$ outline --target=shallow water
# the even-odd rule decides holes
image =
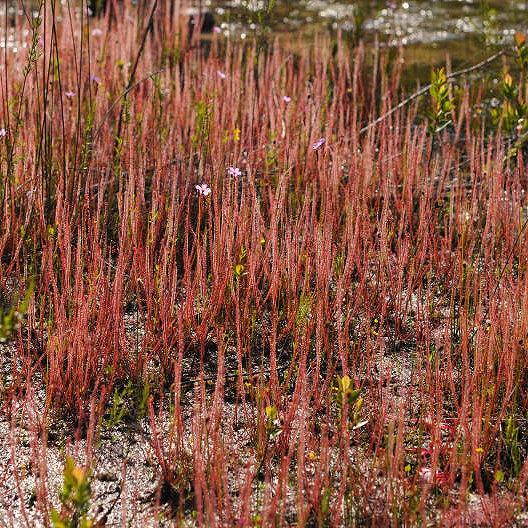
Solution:
[[[302,37],[299,42],[311,40],[316,33],[334,34],[340,29],[344,37],[353,41],[358,31],[367,42],[373,42],[377,36],[382,46],[404,46],[407,66],[416,67],[418,77],[422,69],[429,71],[430,67],[445,62],[446,54],[450,56],[454,67],[460,67],[474,63],[490,55],[501,45],[512,41],[516,31],[528,31],[528,0],[481,1],[477,0],[394,0],[390,3],[383,0],[338,1],[324,0],[303,0],[297,1],[275,0],[271,10],[267,13],[268,0],[212,0],[210,5],[224,34],[241,38],[250,38],[253,34],[286,35],[292,38]]]
[[[267,38],[282,37],[301,46],[309,44],[317,34],[327,34],[334,37],[339,30],[344,38],[354,44],[359,37],[372,44],[376,39],[383,48],[403,45],[405,62],[404,82],[411,82],[415,79],[428,80],[431,68],[445,64],[448,54],[454,70],[462,68],[480,61],[496,52],[499,47],[512,42],[517,30],[528,34],[528,0],[357,0],[220,0],[193,0],[194,5],[206,6],[213,11],[217,24],[225,36],[240,39],[248,39],[254,36]],[[29,28],[17,29],[7,24],[7,37],[0,38],[0,48],[6,47],[15,52],[28,46]],[[7,18],[24,15],[20,4],[7,2]],[[0,7],[0,20],[6,21],[6,4]],[[1,24],[0,34],[5,35],[5,24]],[[496,72],[500,66],[498,62],[494,67]],[[142,0],[125,0],[138,3]]]

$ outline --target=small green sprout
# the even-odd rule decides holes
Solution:
[[[432,135],[439,132],[452,123],[450,113],[454,108],[454,104],[449,95],[449,90],[447,84],[447,80],[444,67],[437,71],[432,70],[431,75],[431,86],[429,90],[431,96],[432,102],[430,109],[426,112],[429,122],[427,128],[429,133]]]
[[[55,509],[51,509],[51,518],[54,528],[89,528],[93,526],[93,521],[87,518],[87,514],[92,494],[89,478],[89,471],[77,466],[71,457],[66,456],[65,467],[63,473],[63,488],[59,495],[62,506],[60,513]]]
[[[266,413],[268,418],[266,426],[266,432],[269,439],[273,440],[280,434],[281,430],[281,425],[279,420],[277,416],[277,410],[275,406],[266,406]]]
[[[524,70],[528,64],[528,45],[526,45],[526,36],[520,32],[517,32],[515,39],[516,47],[518,56],[518,60],[520,65]]]
[[[514,83],[512,77],[508,72],[504,72],[501,84],[500,86],[503,100],[501,107],[492,109],[491,114],[493,119],[493,123],[498,127],[502,122],[502,128],[507,134],[511,134],[516,131],[520,135],[526,129],[526,119],[528,116],[528,107],[522,99],[519,90],[520,87]]]
[[[339,411],[340,418],[342,416],[343,408],[346,406],[353,409],[351,416],[352,418],[352,429],[357,429],[364,426],[368,421],[359,421],[361,411],[365,400],[360,395],[360,389],[353,389],[351,380],[349,376],[343,376],[342,378],[338,376],[338,387],[333,387],[336,392],[335,398]]]
[[[247,251],[243,246],[240,251],[239,257],[234,266],[234,275],[236,279],[238,279],[244,274],[245,268],[245,262],[247,254]]]
[[[515,418],[510,416],[506,421],[506,427],[504,433],[504,439],[508,453],[513,465],[513,472],[516,477],[520,475],[523,462],[519,444],[519,427],[516,423]]]
[[[31,283],[21,303],[17,307],[17,303],[11,306],[8,312],[4,314],[2,308],[0,308],[0,343],[5,343],[11,339],[14,332],[19,329],[26,313],[28,309],[29,301],[34,290],[34,284]]]

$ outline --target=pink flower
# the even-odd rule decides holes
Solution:
[[[94,75],[93,74],[90,78],[93,82],[98,83],[102,82],[100,81],[102,80],[98,77]]]
[[[426,468],[422,467],[419,472],[419,477],[422,482],[429,483],[432,481],[433,473],[431,468]]]
[[[450,424],[446,422],[441,422],[440,425],[440,429],[446,432],[451,432],[453,428],[454,427]]]
[[[283,95],[282,98],[283,101],[287,103],[289,103],[291,100],[291,98],[285,95]]]
[[[101,36],[103,32],[102,31],[102,30],[98,28],[94,28],[91,33],[92,36]]]
[[[211,192],[211,190],[206,183],[203,183],[203,184],[195,186],[198,195],[208,196]]]
[[[75,93],[71,91],[66,91],[65,94],[65,96],[69,98],[73,98],[75,95]]]
[[[85,7],[84,9],[84,13],[89,16],[92,16],[93,15],[93,11],[88,7]]]
[[[221,28],[217,26],[214,26],[212,31],[217,34],[221,33]]]
[[[317,149],[325,143],[325,139],[324,138],[320,138],[319,140],[315,142],[312,146],[313,150],[315,150]]]
[[[222,79],[225,79],[226,78],[226,74],[218,70],[217,72],[216,72],[218,76]]]
[[[435,482],[438,487],[444,487],[449,484],[450,479],[450,475],[448,471],[437,471],[435,477]]]
[[[0,137],[5,137],[7,134],[7,132],[5,128],[1,128],[0,131]]]
[[[234,177],[240,177],[242,174],[241,170],[239,168],[235,167],[230,167],[228,170],[228,172],[229,176]]]
[[[446,486],[449,482],[450,476],[448,471],[443,471],[437,470],[434,474],[431,468],[422,467],[418,474],[419,478],[422,482],[426,484],[433,483],[438,487],[442,487]]]

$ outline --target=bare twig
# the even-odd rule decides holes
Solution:
[[[400,109],[427,92],[431,88],[432,84],[428,84],[397,105],[374,121],[364,127],[360,131],[361,135],[384,120]],[[494,61],[505,54],[507,50],[503,50],[475,65],[452,73],[446,76],[446,80],[450,80],[457,77],[470,73],[479,69]]]
[[[128,93],[140,84],[144,82],[149,79],[150,79],[166,70],[162,69],[149,74],[130,86],[125,89],[112,103],[103,117],[94,135],[92,142],[94,142],[98,136],[101,130],[103,125],[110,114],[112,110],[122,98],[126,97]]]

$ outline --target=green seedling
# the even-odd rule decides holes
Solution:
[[[427,128],[429,133],[432,135],[441,131],[452,123],[450,113],[454,108],[454,104],[449,95],[449,91],[444,67],[437,71],[432,70],[431,75],[431,86],[429,90],[432,99],[430,108],[426,113],[429,120]]]
[[[299,305],[296,318],[296,322],[298,327],[305,327],[312,313],[313,308],[315,304],[315,294],[312,292],[306,294],[304,290],[301,294]]]
[[[128,396],[132,395],[132,383],[130,380],[121,392],[116,388],[114,391],[112,406],[108,413],[107,417],[103,417],[103,422],[106,427],[112,428],[119,423],[127,410],[127,406],[126,401]]]
[[[275,406],[266,406],[266,413],[268,418],[266,425],[266,433],[269,440],[273,440],[280,434],[281,430],[281,425],[279,420],[277,416],[277,410]]]
[[[278,134],[271,130],[269,133],[269,142],[267,148],[266,156],[265,161],[266,165],[268,168],[276,166],[278,161],[278,157],[280,153],[280,149],[278,143],[277,145],[277,140]]]
[[[338,254],[335,259],[334,264],[334,272],[336,279],[339,279],[342,274],[344,267],[344,258],[342,254]]]
[[[501,106],[492,110],[491,113],[494,125],[497,127],[502,123],[502,129],[507,134],[511,134],[517,131],[519,135],[526,129],[526,119],[528,116],[528,107],[521,97],[519,90],[520,86],[514,84],[512,77],[509,73],[504,72],[502,81],[500,86],[503,102]]]
[[[192,145],[194,149],[199,148],[203,150],[204,155],[206,155],[208,151],[208,142],[213,114],[212,106],[203,100],[199,100],[196,104],[195,110],[196,114],[196,122],[195,131],[191,138]]]
[[[92,494],[89,478],[89,471],[77,466],[72,458],[67,456],[65,462],[65,467],[63,473],[63,488],[59,495],[62,506],[60,513],[56,509],[52,509],[50,515],[54,528],[89,528],[94,525],[93,521],[86,516],[89,509]]]
[[[26,313],[28,309],[28,304],[34,289],[34,284],[31,283],[20,305],[13,304],[7,313],[4,314],[2,308],[0,308],[0,343],[5,343],[11,339],[15,331],[19,329]]]
[[[524,69],[528,66],[528,46],[526,43],[526,36],[520,32],[516,32],[515,41],[518,58],[518,62],[521,68]]]
[[[264,434],[264,449],[259,454],[260,462],[256,474],[260,475],[264,465],[271,442],[277,438],[281,433],[282,429],[280,420],[278,419],[277,408],[274,406],[266,406],[265,410],[267,417]]]
[[[504,441],[506,445],[507,451],[513,465],[513,473],[515,477],[519,477],[521,470],[522,462],[518,438],[519,428],[516,423],[514,418],[510,416],[506,421],[506,427],[504,433]]]
[[[241,276],[245,274],[245,270],[246,266],[245,265],[247,253],[247,250],[242,246],[240,253],[235,265],[234,266],[234,276],[236,280],[240,279]]]
[[[353,410],[349,417],[351,416],[352,420],[351,429],[357,429],[366,425],[367,421],[359,421],[361,411],[363,406],[364,400],[360,395],[360,389],[353,389],[351,380],[349,376],[343,376],[342,378],[338,376],[338,387],[334,387],[334,391],[336,391],[335,400],[338,407],[340,419],[342,416],[343,410],[346,406]]]

